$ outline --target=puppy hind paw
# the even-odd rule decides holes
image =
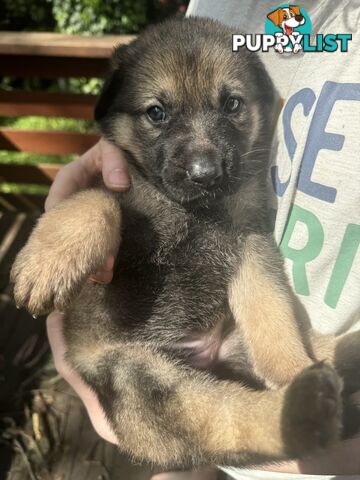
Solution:
[[[296,458],[306,455],[319,448],[323,448],[335,442],[341,437],[342,429],[342,381],[333,368],[322,362],[308,368],[299,374],[288,388],[285,399],[285,403],[283,411],[283,423],[282,427],[284,439],[289,455]]]

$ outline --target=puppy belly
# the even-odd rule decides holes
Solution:
[[[222,335],[222,330],[223,326],[221,322],[210,331],[203,333],[195,333],[186,337],[181,341],[176,343],[173,347],[172,350],[188,364],[195,368],[202,369],[210,369],[218,360],[218,354],[223,340]]]
[[[224,369],[227,371],[227,378],[232,379],[255,377],[253,369],[249,361],[249,358],[242,340],[241,333],[234,326],[230,326],[225,322],[219,321],[215,327],[207,332],[197,333],[192,334],[177,342],[171,347],[171,351],[189,365],[197,369],[210,371],[217,375],[221,376]]]

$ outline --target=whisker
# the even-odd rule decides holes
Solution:
[[[260,148],[256,149],[254,149],[244,153],[240,155],[240,159],[241,158],[252,153],[264,152],[268,151],[268,149]]]

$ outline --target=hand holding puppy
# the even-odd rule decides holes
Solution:
[[[125,158],[119,150],[102,138],[97,144],[76,160],[63,167],[59,172],[52,185],[45,203],[45,210],[49,210],[61,201],[77,191],[90,185],[94,177],[101,172],[104,182],[109,189],[116,191],[122,191],[128,189],[130,185],[130,180],[127,170],[127,163]],[[116,437],[111,430],[98,401],[97,397],[94,393],[75,372],[70,369],[64,360],[65,346],[62,334],[62,327],[63,315],[58,312],[52,312],[47,319],[47,329],[50,344],[54,358],[55,367],[62,376],[73,388],[80,397],[86,408],[93,425],[98,434],[106,440],[112,443],[116,443]],[[100,283],[108,283],[112,280],[114,257],[109,257],[102,270],[94,274],[89,280]]]

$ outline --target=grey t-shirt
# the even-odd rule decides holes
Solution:
[[[340,333],[360,328],[360,115],[360,36],[357,29],[360,24],[360,0],[354,0],[304,0],[298,5],[306,10],[311,19],[314,33],[328,34],[347,33],[352,34],[348,52],[280,54],[272,50],[260,54],[279,94],[284,100],[284,106],[280,115],[274,138],[269,176],[270,207],[275,215],[275,237],[284,256],[287,273],[295,292],[315,330],[324,333]],[[235,33],[264,33],[265,17],[277,7],[276,3],[265,0],[191,0],[187,15],[207,16],[232,26]],[[241,470],[233,478],[269,478],[273,480],[287,478],[303,478],[298,476]]]

